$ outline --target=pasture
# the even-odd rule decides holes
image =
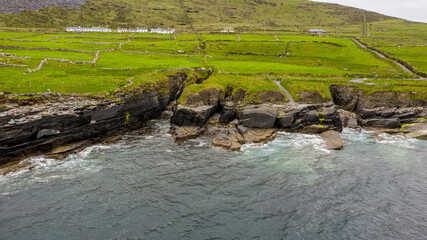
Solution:
[[[20,32],[0,32],[0,92],[5,91],[15,93],[43,93],[49,89],[53,92],[82,94],[86,93],[99,94],[108,94],[127,83],[130,78],[136,83],[155,81],[159,76],[159,71],[183,68],[213,68],[216,72],[201,85],[193,85],[186,88],[183,98],[188,94],[211,87],[224,89],[228,87],[235,89],[242,88],[246,90],[250,97],[261,91],[278,90],[272,79],[276,78],[285,79],[281,82],[296,98],[300,91],[319,91],[323,97],[329,97],[328,87],[333,83],[346,82],[353,78],[397,79],[395,85],[402,79],[412,77],[397,66],[358,46],[349,37],[325,37],[278,33],[237,34],[233,33],[227,34],[210,33],[165,35],[146,33],[108,33]],[[425,50],[420,44],[420,40],[407,41],[408,46],[397,50],[392,46],[386,45],[379,48],[405,60],[417,67],[421,71],[426,71],[424,55],[416,52]],[[382,45],[385,41],[376,37],[375,41],[380,41]]]

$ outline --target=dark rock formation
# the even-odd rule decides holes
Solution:
[[[178,75],[169,80],[170,85],[164,86],[160,89],[155,89],[148,92],[141,93],[137,92],[128,94],[122,103],[117,103],[101,104],[94,106],[78,109],[74,109],[73,114],[55,115],[47,115],[37,120],[10,124],[10,120],[12,116],[1,117],[0,122],[8,124],[2,124],[0,128],[0,164],[4,164],[8,162],[41,154],[48,154],[57,152],[61,154],[65,154],[64,150],[72,151],[79,147],[73,144],[88,140],[88,142],[98,142],[113,135],[120,134],[121,132],[141,127],[144,122],[160,115],[168,105],[171,100],[175,99],[174,93],[178,94],[180,87],[175,85],[183,83],[183,76]],[[86,143],[78,146],[86,146]],[[69,148],[63,146],[71,145]]]
[[[243,111],[240,118],[240,123],[245,127],[252,128],[256,128],[269,129],[274,127],[278,113],[275,111],[268,108],[262,107],[260,108],[252,108],[243,110]]]
[[[343,109],[347,111],[355,111],[360,103],[360,99],[364,98],[364,96],[363,91],[356,87],[350,86],[331,85],[330,88],[331,95],[334,103]]]
[[[365,126],[379,128],[401,128],[403,125],[408,124],[415,123],[418,119],[425,118],[427,114],[423,107],[419,106],[423,102],[411,101],[409,93],[393,92],[375,92],[366,96],[359,88],[352,86],[344,86],[332,85],[330,88],[331,94],[335,104],[341,108],[348,111],[353,111],[357,113],[358,122],[361,126]],[[352,123],[353,127],[356,124]]]
[[[199,126],[201,127],[205,125],[208,121],[210,117],[214,114],[217,109],[217,106],[210,106],[206,105],[197,107],[189,107],[184,105],[178,104],[174,110],[174,114],[172,120],[172,124],[174,124],[180,126]]]
[[[301,107],[292,110],[286,113],[282,113],[278,118],[278,124],[279,128],[295,132],[314,133],[319,133],[330,130],[342,131],[342,121],[338,112],[338,111],[333,108],[324,108],[323,110],[321,105],[309,105]]]

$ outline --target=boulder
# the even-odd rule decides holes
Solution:
[[[204,126],[212,115],[213,115],[217,108],[217,106],[210,106],[190,107],[180,104],[179,103],[174,110],[174,114],[172,118],[172,123],[179,126],[200,126],[200,127]]]
[[[240,123],[244,126],[250,128],[259,128],[266,129],[273,128],[275,124],[278,113],[275,111],[268,108],[263,107],[259,108],[245,109],[242,113],[240,119]]]
[[[182,143],[188,140],[196,138],[202,134],[206,129],[204,128],[199,127],[195,126],[185,126],[181,127],[177,126],[173,126],[170,132],[174,141],[179,144],[180,143]]]
[[[347,123],[347,127],[350,128],[357,128],[358,126],[358,124],[357,119],[353,118],[350,118]]]
[[[343,140],[338,132],[334,131],[326,131],[320,135],[326,142],[326,148],[332,150],[339,150],[343,149]]]
[[[294,120],[294,118],[293,114],[284,114],[286,115],[279,116],[278,121],[279,127],[283,129],[286,129],[291,128],[292,124]]]

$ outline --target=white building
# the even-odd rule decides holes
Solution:
[[[326,31],[322,29],[309,29],[309,33],[312,34],[326,34]]]
[[[234,33],[235,31],[236,30],[232,27],[226,27],[220,32],[227,33]]]
[[[69,32],[111,32],[113,31],[109,28],[94,27],[90,28],[80,27],[81,26],[77,27],[68,27],[67,30]]]
[[[152,30],[151,28],[151,33],[167,34],[173,34],[175,33],[175,29],[171,29],[169,28],[165,29],[159,28],[153,28]]]
[[[142,33],[148,33],[148,29],[146,28],[140,28],[139,27],[130,29],[129,28],[129,32]]]
[[[121,33],[126,32],[128,32],[128,29],[126,28],[118,28],[117,32]]]

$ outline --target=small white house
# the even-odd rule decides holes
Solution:
[[[129,28],[129,32],[140,33],[148,33],[148,29],[146,28],[140,28],[139,27],[130,29]]]
[[[166,34],[173,34],[175,33],[175,29],[167,28],[168,29],[158,28],[153,28],[152,30],[151,28],[151,33]]]
[[[126,28],[118,28],[117,32],[121,33],[128,32],[128,29]]]
[[[220,32],[227,33],[234,33],[235,31],[236,30],[232,27],[226,27]]]
[[[326,31],[322,29],[309,29],[309,33],[312,34],[326,34]]]
[[[68,27],[67,30],[69,32],[111,32],[113,31],[109,28],[94,27],[90,28],[80,27],[81,26],[77,27]]]

